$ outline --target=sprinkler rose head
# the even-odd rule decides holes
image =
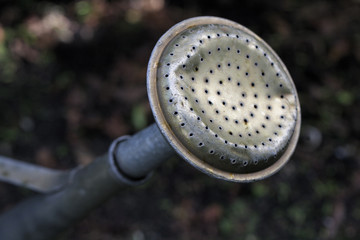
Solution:
[[[149,63],[147,77],[148,92],[151,106],[157,123],[163,134],[178,154],[200,170],[212,176],[230,181],[247,182],[264,178],[278,171],[288,160],[294,150],[299,136],[300,122],[300,106],[295,86],[287,69],[275,52],[260,38],[248,29],[232,21],[215,17],[197,17],[180,22],[163,35],[153,50]]]

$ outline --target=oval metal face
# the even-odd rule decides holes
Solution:
[[[272,174],[285,164],[293,151],[298,138],[300,123],[300,109],[295,86],[286,68],[274,51],[261,39],[243,26],[227,20],[213,17],[200,17],[187,20],[174,26],[160,39],[151,56],[148,71],[148,86],[150,102],[157,122],[162,132],[178,153],[194,166],[211,175],[231,181],[250,181],[262,178]]]

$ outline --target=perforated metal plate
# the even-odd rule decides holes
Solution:
[[[293,151],[298,138],[300,123],[300,109],[295,86],[286,68],[274,51],[261,39],[249,30],[238,24],[224,19],[212,17],[199,17],[184,21],[171,28],[159,41],[153,51],[148,68],[148,86],[150,102],[157,122],[162,132],[178,153],[194,166],[211,175],[231,181],[250,181],[262,178],[272,174],[285,164]]]

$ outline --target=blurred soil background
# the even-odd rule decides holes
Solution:
[[[112,139],[125,134],[132,134],[152,123],[153,119],[146,94],[146,75],[147,63],[153,47],[161,35],[173,25],[182,20],[193,16],[210,15],[225,17],[248,27],[270,44],[286,64],[298,89],[302,110],[302,132],[299,144],[290,162],[277,174],[263,181],[249,184],[228,183],[211,178],[194,169],[183,160],[174,158],[162,165],[146,185],[134,188],[126,188],[83,220],[61,235],[60,240],[169,239],[243,239],[247,240],[268,239],[360,239],[360,48],[360,0],[309,1],[291,0],[272,1],[260,0],[248,1],[226,0],[221,1],[207,0],[135,0],[113,1],[98,0],[84,1],[21,1],[0,1],[0,154],[57,169],[67,169],[88,163],[95,157],[105,152]],[[35,194],[30,191],[0,182],[0,212],[10,209],[18,202]]]

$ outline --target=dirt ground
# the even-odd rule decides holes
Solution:
[[[0,154],[57,169],[67,169],[89,163],[95,157],[106,151],[112,139],[125,134],[132,134],[154,122],[146,93],[146,72],[149,56],[159,37],[174,24],[189,17],[207,15],[218,16],[233,20],[254,31],[272,46],[289,69],[298,91],[302,110],[302,131],[299,144],[290,162],[277,174],[265,180],[248,184],[229,183],[210,178],[180,159],[171,159],[159,168],[149,182],[140,187],[126,188],[58,238],[63,240],[164,239],[243,239],[247,240],[266,239],[360,239],[360,80],[360,2],[356,0],[313,1],[285,0],[278,1],[194,0],[177,1],[173,0],[81,1],[25,1],[1,1],[0,6]],[[0,213],[6,210],[35,193],[0,182]]]

